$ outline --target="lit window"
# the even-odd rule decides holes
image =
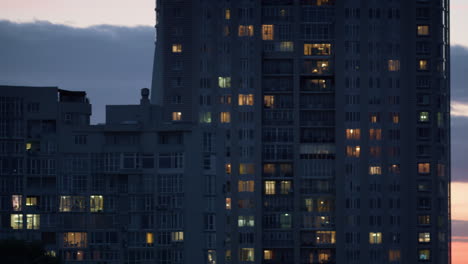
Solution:
[[[360,146],[347,146],[346,151],[347,156],[350,157],[359,157],[360,155]]]
[[[226,250],[225,256],[226,260],[226,261],[230,261],[232,258],[231,254],[231,250]]]
[[[254,164],[241,163],[239,166],[239,172],[241,175],[248,174],[254,174]]]
[[[85,197],[81,196],[61,196],[60,198],[59,211],[62,212],[84,212],[85,210]]]
[[[275,97],[274,95],[265,95],[264,98],[264,107],[267,108],[272,108],[274,107]]]
[[[230,28],[227,24],[225,27],[224,25],[223,31],[223,35],[226,36],[230,36]]]
[[[421,243],[430,243],[431,241],[431,237],[429,232],[422,232],[424,233],[419,233],[418,236],[418,242]]]
[[[231,86],[231,77],[218,77],[218,84],[219,88],[230,88]]]
[[[229,163],[225,165],[226,174],[231,174],[232,171],[231,164]]]
[[[154,234],[150,232],[147,232],[146,235],[146,244],[151,245],[155,244],[154,243]]]
[[[372,244],[381,244],[382,242],[382,233],[380,232],[370,232],[369,235],[369,243]]]
[[[240,180],[239,182],[238,180],[238,192],[254,192],[254,181],[244,181]]]
[[[292,215],[287,213],[283,214],[280,214],[280,228],[291,228],[292,224]]]
[[[279,51],[284,52],[292,52],[294,49],[294,43],[290,41],[282,41],[284,42],[280,42],[279,47]]]
[[[103,196],[101,195],[91,195],[90,198],[90,212],[102,212],[103,210],[103,204],[104,206],[103,200]]]
[[[252,94],[239,94],[238,98],[238,102],[239,106],[247,105],[249,106],[253,106],[254,104],[254,95]]]
[[[68,248],[83,248],[87,247],[87,233],[83,232],[65,232],[67,233],[63,233],[63,247]]]
[[[401,251],[399,250],[389,250],[389,262],[393,262],[400,261],[401,259]]]
[[[34,196],[29,196],[27,197],[26,198],[26,206],[37,206],[37,203],[38,197]]]
[[[220,115],[220,122],[223,123],[230,123],[230,112],[221,112]]]
[[[392,164],[391,166],[390,164],[389,171],[391,173],[399,174],[400,172],[400,165],[398,164]]]
[[[316,236],[316,244],[335,244],[336,240],[336,232],[334,231],[317,231]]]
[[[264,260],[273,260],[273,251],[271,250],[264,250]]]
[[[263,173],[269,175],[274,175],[276,170],[275,165],[276,164],[264,164],[263,167]]]
[[[329,72],[329,61],[327,60],[312,60],[308,61],[305,61],[304,65],[304,69],[305,73],[316,74],[325,74]]]
[[[359,140],[360,138],[361,130],[359,129],[346,129],[346,139],[351,140]]]
[[[40,215],[38,214],[28,214],[27,213],[26,218],[27,229],[31,229],[36,230],[40,228]]]
[[[265,191],[265,195],[275,195],[275,181],[265,181],[264,183]]]
[[[372,175],[381,175],[382,173],[381,166],[369,166],[369,174]]]
[[[399,71],[400,69],[400,61],[398,60],[389,60],[388,63],[388,71],[392,72]]]
[[[10,225],[12,229],[22,229],[23,227],[23,215],[21,214],[11,214],[10,219]]]
[[[238,31],[238,35],[239,37],[252,36],[254,35],[254,29],[253,25],[239,25]]]
[[[378,119],[380,119],[378,114],[374,113],[371,113],[369,116],[369,121],[372,123],[377,123],[381,120]]]
[[[174,242],[180,242],[184,240],[184,232],[182,231],[176,231],[171,233],[171,240]]]
[[[224,206],[226,206],[226,210],[231,210],[231,198],[226,198],[226,203],[225,201],[226,205]]]
[[[273,40],[274,38],[274,26],[272,25],[262,25],[262,39],[265,40]]]
[[[429,64],[428,60],[422,59],[424,60],[419,60],[418,67],[419,67],[418,69],[422,71],[426,71],[429,70]]]
[[[316,56],[331,55],[331,44],[304,44],[304,55],[307,56]]]
[[[333,210],[332,205],[332,201],[329,200],[319,199],[317,201],[317,212],[329,212]]]
[[[288,194],[290,193],[292,188],[292,184],[291,181],[281,181],[280,184],[280,193],[283,194]]]
[[[12,195],[12,207],[13,211],[21,211],[22,209],[22,195]]]
[[[428,36],[429,34],[429,25],[418,25],[417,28],[417,32],[419,36]]]
[[[430,260],[430,251],[429,249],[425,249],[423,250],[419,250],[418,252],[419,260]]]
[[[215,264],[216,262],[216,250],[207,250],[207,263],[210,264]]]
[[[332,253],[328,250],[319,250],[318,253],[318,263],[330,263],[332,260]],[[327,0],[323,0],[321,1],[325,1]],[[313,263],[312,260],[311,263]]]
[[[421,174],[429,174],[430,172],[430,163],[418,163],[418,173]]]
[[[181,53],[182,51],[182,44],[172,44],[172,52],[175,53]]]
[[[32,149],[32,143],[28,142],[27,144],[26,142],[26,149],[27,151]]]
[[[305,198],[307,199],[304,199],[304,205],[307,212],[312,212],[313,210],[313,199],[309,198]]]
[[[240,261],[243,261],[254,262],[254,248],[241,248],[239,254],[240,252]]]
[[[182,119],[182,113],[180,112],[172,112],[172,120],[175,121],[181,121]]]
[[[429,122],[429,112],[419,112],[419,122]]]
[[[399,113],[392,113],[391,115],[391,119],[394,124],[398,124],[400,120],[400,116]]]
[[[369,139],[372,140],[381,140],[382,138],[382,130],[380,129],[369,129]]]
[[[238,227],[255,227],[254,216],[238,216]]]
[[[431,216],[429,215],[419,215],[418,218],[418,224],[421,225],[430,225],[431,223]]]
[[[211,123],[211,112],[200,112],[200,123]]]
[[[231,18],[231,12],[229,8],[226,8],[224,13],[224,17],[226,20],[230,20]]]

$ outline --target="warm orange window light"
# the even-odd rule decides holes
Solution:
[[[146,235],[146,243],[149,244],[153,244],[154,242],[154,237],[153,233],[149,232],[147,232]]]
[[[323,44],[325,43],[319,44],[310,44],[306,43],[305,45],[304,43],[304,55],[307,56],[320,56],[331,55],[331,44]]]
[[[172,44],[172,52],[175,53],[181,53],[182,51],[182,44]]]
[[[231,174],[232,170],[231,168],[231,164],[229,163],[225,165],[226,173],[227,174]]]
[[[274,95],[265,95],[264,98],[264,107],[267,108],[272,108],[274,107],[274,103],[275,99]]]
[[[419,60],[419,70],[423,70],[425,71],[429,69],[429,65],[427,64],[429,64],[428,60],[422,59],[424,60]]]
[[[394,113],[391,115],[392,121],[394,124],[398,124],[400,121],[400,117],[399,113]]]
[[[249,106],[253,106],[254,104],[254,95],[252,94],[239,94],[238,98],[238,102],[239,106],[247,105]]]
[[[418,25],[417,28],[417,32],[419,36],[425,36],[429,35],[429,26],[427,25]]]
[[[254,35],[254,29],[253,25],[239,25],[238,30],[238,35],[239,37],[252,36]]]
[[[231,198],[226,198],[226,210],[231,210]]]
[[[254,192],[254,181],[238,181],[238,192]]]
[[[180,112],[173,112],[172,115],[172,120],[174,121],[178,121],[182,120],[182,113]]]
[[[389,261],[391,262],[400,261],[401,259],[401,251],[399,250],[389,250]]]
[[[228,7],[226,10],[225,8],[224,17],[226,20],[230,20],[231,18],[231,11]]]
[[[369,166],[369,174],[372,175],[381,175],[382,173],[382,171],[381,166]]]
[[[230,123],[230,112],[221,112],[220,115],[220,119],[221,123]]]
[[[360,146],[347,146],[346,151],[347,156],[350,157],[359,157],[360,155],[360,150],[361,150]]]
[[[388,71],[392,72],[399,71],[400,69],[400,61],[398,60],[389,60],[388,63]]]
[[[263,167],[263,173],[266,174],[275,174],[276,168],[275,169],[275,164],[264,164]]]
[[[265,40],[273,40],[274,38],[274,25],[262,25],[262,39]]]
[[[381,140],[382,138],[382,130],[380,129],[369,129],[369,139],[372,140]]]
[[[351,140],[358,140],[360,139],[361,131],[360,129],[346,129],[346,139]]]
[[[264,260],[272,260],[273,258],[273,251],[271,250],[264,250]]]
[[[430,172],[430,163],[418,163],[418,173],[421,174],[429,174]]]

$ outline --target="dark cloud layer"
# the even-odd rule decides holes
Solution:
[[[453,241],[460,242],[468,242],[468,221],[453,220],[452,223],[452,234],[457,237],[453,238]]]
[[[132,104],[138,102],[140,87],[150,87],[154,44],[154,27],[133,27],[99,26],[82,29],[42,22],[18,24],[0,20],[0,84],[43,86],[58,86],[64,89],[87,91],[93,105],[93,121],[102,122],[104,118],[104,105],[109,104]],[[468,165],[464,153],[468,147],[467,133],[468,129],[468,117],[457,117],[452,119],[452,159],[453,176],[454,181],[468,181]],[[468,93],[466,79],[468,72],[468,49],[461,46],[456,46],[451,49],[452,57],[452,99],[468,103]]]
[[[468,69],[468,48],[461,46],[453,46],[451,49],[451,68],[452,98],[453,100],[462,101],[466,102],[468,105],[468,85],[467,81]]]
[[[140,88],[150,86],[154,45],[154,27],[119,27],[106,25],[87,28],[76,28],[44,22],[18,24],[0,20],[0,83],[14,85],[47,86],[58,86],[63,89],[87,91],[93,105],[93,121],[102,122],[104,118],[104,104],[129,104],[138,102]]]

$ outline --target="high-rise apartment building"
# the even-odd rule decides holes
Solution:
[[[206,187],[200,206],[207,209],[199,225],[199,247],[192,248],[185,244],[181,263],[340,263],[450,263],[450,199],[449,32],[449,0],[156,0],[157,36],[152,93],[152,102],[163,107],[163,121],[196,123],[203,162],[209,169],[196,176]],[[170,263],[176,249],[156,245],[160,263]],[[202,147],[208,137],[215,143],[210,150]]]

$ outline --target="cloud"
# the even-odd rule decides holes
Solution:
[[[468,221],[459,221],[455,220],[453,221],[452,222],[452,242],[455,242],[468,243]]]
[[[455,99],[459,102],[463,102],[468,103],[468,89],[466,80],[466,76],[468,72],[468,48],[458,45],[451,48],[451,84],[452,92],[451,90],[452,99],[455,100]]]
[[[466,102],[452,101],[451,106],[451,116],[460,117],[468,117],[468,102]]]
[[[7,21],[0,21],[0,41],[1,45],[0,54],[0,84],[40,86],[58,86],[63,89],[87,91],[93,105],[93,122],[100,122],[104,120],[105,104],[130,104],[138,102],[139,90],[144,87],[150,87],[153,61],[155,32],[153,27],[123,27],[104,25],[85,28],[75,28],[41,21],[37,22],[20,24]]]

